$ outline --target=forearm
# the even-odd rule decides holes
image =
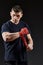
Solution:
[[[31,49],[29,50],[33,50],[33,40],[30,34],[27,35],[28,41],[28,47]]]
[[[19,38],[19,33],[17,32],[15,33],[10,33],[10,35],[8,35],[7,41],[12,41],[18,38]]]
[[[27,42],[29,43],[28,46],[31,51],[32,49],[33,51],[33,40],[32,39]]]
[[[19,38],[19,32],[11,33],[7,32],[9,33],[4,32],[6,33],[3,33],[3,37],[4,41],[8,41],[6,42],[12,41],[18,38]]]
[[[29,39],[28,42],[30,44],[33,46],[33,40],[31,39]]]

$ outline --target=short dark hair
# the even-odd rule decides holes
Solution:
[[[19,6],[21,5],[16,5],[12,7],[11,10],[12,11],[13,10],[15,12],[19,12],[23,13],[23,11],[21,7]]]

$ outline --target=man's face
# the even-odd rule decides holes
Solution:
[[[10,13],[11,19],[15,22],[21,21],[20,20],[23,14],[20,12],[14,12],[13,9]]]

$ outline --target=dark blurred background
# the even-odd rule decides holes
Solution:
[[[31,34],[34,42],[34,48],[32,52],[28,52],[28,65],[43,65],[43,2],[40,0],[41,1],[35,0],[36,1],[30,0],[0,0],[0,32],[1,30],[1,28],[2,24],[8,20],[10,19],[10,13],[9,15],[10,10],[13,5],[20,5],[24,12],[24,14],[22,20],[28,24],[29,24],[31,30]],[[3,42],[1,36],[1,32],[0,33],[0,65],[4,65],[4,47]]]

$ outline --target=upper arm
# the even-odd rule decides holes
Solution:
[[[33,45],[33,40],[31,36],[31,34],[27,34],[27,38],[32,45]]]
[[[31,33],[31,31],[29,25],[26,24],[26,26],[29,32],[27,35],[27,38],[28,40],[32,40]]]
[[[9,29],[7,24],[3,24],[1,28],[1,34],[4,41],[6,36],[9,32]]]
[[[10,32],[8,25],[9,24],[3,24],[1,28],[1,34],[4,32]]]
[[[10,32],[3,32],[2,35],[3,40],[6,41],[6,38],[9,33]]]

